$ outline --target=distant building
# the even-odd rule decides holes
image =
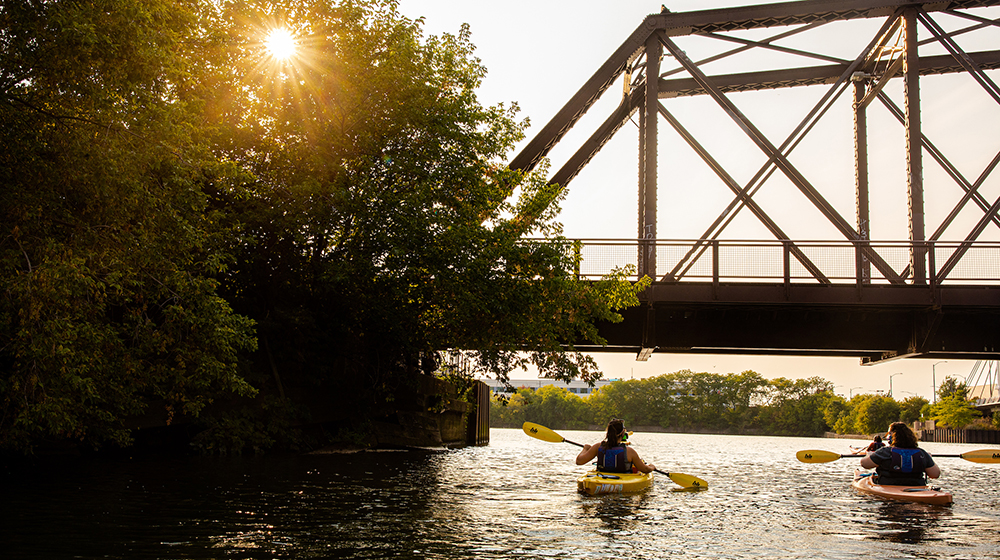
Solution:
[[[596,381],[594,386],[592,387],[585,382],[575,379],[569,382],[558,380],[542,378],[535,378],[533,379],[511,379],[510,382],[515,389],[522,388],[530,388],[536,390],[544,386],[554,385],[566,389],[570,392],[582,396],[587,396],[599,389],[619,379],[604,379]],[[502,383],[493,379],[484,378],[480,380],[489,385],[494,394],[507,394],[507,390]]]

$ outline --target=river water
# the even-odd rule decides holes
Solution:
[[[857,458],[823,464],[802,464],[793,455],[799,449],[824,449],[847,454],[860,440],[636,433],[629,439],[644,458],[662,469],[700,476],[711,485],[707,491],[685,492],[661,475],[651,489],[640,495],[595,497],[577,495],[574,478],[586,469],[572,463],[579,448],[566,443],[548,443],[528,437],[520,430],[492,429],[490,446],[448,451],[408,451],[287,457],[187,458],[109,462],[70,460],[27,468],[6,466],[0,473],[0,557],[8,559],[75,558],[149,559],[476,558],[676,558],[979,559],[1000,557],[1000,466],[975,464],[956,458],[940,458],[943,474],[939,484],[954,493],[954,505],[942,507],[884,501],[857,493],[848,484]],[[923,444],[932,453],[961,453],[984,445]],[[597,442],[600,432],[559,431],[568,441]]]

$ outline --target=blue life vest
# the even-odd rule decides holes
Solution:
[[[608,472],[623,473],[632,472],[632,463],[628,460],[627,449],[626,445],[620,445],[608,448],[602,444],[599,448],[597,455],[597,471]]]
[[[892,471],[903,473],[923,472],[923,463],[922,456],[919,455],[921,450],[916,448],[911,449],[891,448],[892,466]],[[921,465],[915,469],[914,458],[917,454],[917,462]]]

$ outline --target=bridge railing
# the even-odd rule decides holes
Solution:
[[[578,239],[571,244],[579,260],[578,276],[596,280],[614,269],[632,265],[636,271],[640,266],[640,247],[655,246],[655,281],[766,282],[802,282],[876,284],[1000,284],[1000,242],[984,241],[971,242],[931,241],[914,243],[903,241],[874,241],[862,242],[838,241],[694,240]],[[914,268],[922,277],[914,279]]]

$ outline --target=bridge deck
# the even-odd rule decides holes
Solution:
[[[994,268],[1000,265],[1000,243],[979,242],[966,246],[966,254],[975,256],[945,276],[936,268],[934,254],[949,255],[964,243],[927,243],[928,284],[896,283],[869,270],[863,259],[857,259],[857,245],[844,242],[688,241],[655,241],[658,255],[675,255],[673,259],[658,259],[658,278],[642,296],[643,306],[623,311],[624,322],[600,326],[608,346],[580,346],[584,351],[639,352],[644,349],[683,353],[855,356],[867,363],[906,357],[945,359],[1000,359],[1000,281],[983,279],[998,277]],[[599,278],[614,268],[633,266],[644,240],[591,240],[569,244],[579,257],[580,277]],[[802,247],[819,265],[817,275],[808,273],[792,256],[791,245]],[[904,264],[911,248],[901,243],[871,243],[871,247],[887,256],[896,251]],[[699,244],[708,247],[703,255],[690,259],[690,251]]]

